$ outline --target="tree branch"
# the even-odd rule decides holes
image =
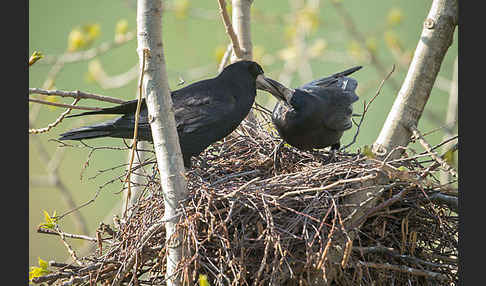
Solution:
[[[411,124],[417,126],[419,120],[423,112],[426,103],[428,99],[445,55],[453,40],[454,31],[458,20],[458,0],[434,0],[424,25],[413,59],[401,88],[389,114],[381,131],[373,146],[373,152],[376,154],[386,154],[391,150],[398,146],[406,146],[410,143],[411,131],[406,127]],[[400,157],[404,151],[400,151],[393,154],[393,159]]]
[[[219,6],[219,11],[222,17],[224,25],[226,29],[226,33],[229,35],[234,53],[237,58],[243,58],[243,52],[240,46],[239,42],[238,37],[235,33],[230,19],[227,12],[226,5],[226,1],[224,0],[218,0]]]
[[[69,108],[61,114],[55,121],[49,124],[48,125],[47,127],[35,129],[29,129],[29,134],[36,134],[48,132],[50,130],[54,127],[58,125],[65,117],[67,115],[71,112],[72,108]],[[71,105],[71,106],[75,106],[80,99],[78,98],[76,98]]]
[[[95,99],[95,100],[107,102],[119,104],[125,103],[126,101],[116,98],[105,96],[90,93],[82,92],[78,90],[74,91],[53,90],[49,90],[37,88],[29,88],[29,94],[39,94],[53,96],[69,97],[73,98],[88,99]]]
[[[73,109],[86,110],[92,110],[96,111],[97,110],[101,110],[101,108],[92,107],[88,107],[78,106],[71,104],[72,105],[58,103],[47,101],[37,99],[29,98],[29,100],[27,101],[32,102],[47,105],[53,106],[60,107],[68,108],[69,111]]]

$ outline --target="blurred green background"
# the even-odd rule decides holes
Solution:
[[[344,0],[339,2],[350,18],[343,18],[331,1],[284,1],[254,0],[252,7],[252,36],[254,59],[262,65],[267,76],[280,80],[292,87],[296,87],[311,80],[338,72],[355,65],[364,65],[363,69],[353,75],[359,82],[357,93],[361,99],[354,105],[356,113],[361,113],[364,100],[370,101],[383,77],[370,61],[367,49],[376,55],[386,71],[390,71],[394,63],[398,67],[368,111],[356,143],[349,150],[372,144],[378,135],[407,71],[408,65],[422,30],[422,24],[430,8],[432,0],[367,0]],[[79,90],[128,100],[136,97],[138,76],[131,76],[124,86],[113,88],[102,87],[99,82],[101,70],[109,78],[124,74],[138,64],[137,46],[135,38],[89,60],[65,64],[50,85],[46,81],[54,66],[49,58],[67,52],[70,33],[79,26],[94,25],[95,39],[81,50],[89,50],[114,41],[116,36],[124,35],[123,28],[135,33],[136,25],[136,2],[127,0],[113,1],[96,1],[30,0],[29,5],[29,54],[38,50],[46,56],[29,69],[29,87],[43,87],[70,91]],[[41,153],[59,161],[58,173],[61,181],[72,195],[77,206],[93,198],[100,187],[123,172],[124,167],[105,172],[92,179],[98,171],[124,164],[127,158],[127,151],[100,150],[93,153],[87,167],[82,171],[90,150],[86,148],[56,148],[60,144],[48,140],[57,138],[60,133],[87,123],[107,119],[100,116],[81,120],[67,119],[47,133],[29,136],[29,178],[31,182],[29,192],[29,265],[37,265],[37,259],[65,261],[69,255],[59,238],[37,233],[36,228],[44,219],[43,211],[60,214],[69,210],[59,190],[40,182],[50,166]],[[167,1],[163,19],[163,42],[171,90],[177,88],[181,78],[187,84],[216,75],[219,62],[229,41],[219,15],[217,0]],[[438,80],[427,104],[419,126],[423,133],[444,125],[454,62],[457,55],[457,31],[453,42],[442,65]],[[95,201],[79,211],[86,221],[90,236],[98,225],[121,199],[121,183],[116,181],[103,187]],[[34,120],[31,128],[45,127],[59,116],[65,109],[29,103],[29,114]],[[351,20],[366,39],[363,45],[349,33],[343,22]],[[63,231],[70,233],[80,233],[70,215],[59,222]],[[94,146],[123,146],[121,140],[107,138],[87,142]],[[275,101],[268,95],[262,92],[256,101],[272,110]],[[425,137],[434,146],[443,140],[443,129]],[[286,65],[291,65],[297,60],[308,64],[292,73],[284,73]],[[112,106],[107,103],[85,100],[78,105],[91,106]],[[72,99],[38,96],[33,97],[70,104]],[[79,240],[67,240],[79,252],[87,243]],[[349,143],[355,132],[356,127],[344,134],[342,145]],[[300,39],[299,45],[295,45],[295,39]],[[105,223],[113,223],[108,218]],[[422,149],[415,144],[417,151]]]

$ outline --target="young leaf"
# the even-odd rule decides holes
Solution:
[[[38,262],[39,266],[32,266],[30,267],[29,276],[29,280],[30,282],[33,278],[42,276],[52,272],[47,269],[49,263],[39,257],[38,260]]]
[[[199,277],[199,286],[210,286],[210,284],[208,280],[206,275],[200,274]]]
[[[36,62],[40,59],[44,57],[43,54],[37,51],[34,51],[29,59],[29,66],[33,65]]]
[[[42,227],[50,229],[54,229],[57,222],[56,216],[56,212],[55,210],[52,216],[49,215],[47,211],[46,212],[44,209],[43,214],[44,212],[45,222],[40,224],[39,227]]]

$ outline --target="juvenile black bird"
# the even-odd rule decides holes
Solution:
[[[282,96],[275,106],[272,115],[272,120],[280,136],[289,144],[301,150],[319,149],[331,146],[331,150],[337,150],[340,146],[340,140],[344,131],[350,129],[352,126],[351,116],[353,111],[352,104],[358,100],[355,90],[357,86],[357,81],[347,76],[362,68],[360,65],[330,76],[313,81],[295,89],[288,88],[272,80],[273,86],[280,90],[272,95],[277,97]],[[266,90],[271,93],[274,91]]]
[[[171,92],[177,130],[185,168],[191,168],[191,157],[198,155],[211,144],[223,138],[235,130],[240,123],[248,114],[254,102],[257,88],[269,91],[275,96],[280,93],[265,76],[262,67],[254,61],[239,61],[228,66],[217,76],[211,79],[203,80]],[[132,100],[117,106],[96,111],[89,112],[68,116],[71,117],[98,114],[123,114],[122,116],[113,120],[71,130],[62,134],[59,140],[78,140],[102,137],[133,138],[137,100]],[[138,128],[138,140],[152,141],[151,129],[148,120],[148,112],[144,99],[141,106]]]

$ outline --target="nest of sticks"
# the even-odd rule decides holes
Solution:
[[[183,259],[178,268],[184,285],[197,285],[200,275],[206,275],[210,285],[324,285],[329,271],[335,272],[333,285],[455,285],[458,279],[458,216],[447,205],[434,203],[433,196],[444,190],[433,175],[436,171],[418,161],[426,156],[407,156],[388,162],[371,159],[360,152],[354,153],[337,152],[334,156],[325,150],[305,152],[284,144],[272,128],[268,110],[257,110],[258,119],[255,123],[245,120],[238,129],[224,140],[214,144],[193,161],[193,167],[187,174],[189,196],[180,209],[179,224]],[[78,285],[93,285],[95,281],[113,285],[165,285],[166,262],[168,249],[163,225],[164,201],[155,172],[147,177],[144,193],[132,208],[130,217],[114,227],[105,225],[98,238],[100,242],[97,250],[75,263],[57,266],[56,272],[37,278],[34,282],[60,282]],[[369,202],[350,203],[350,197],[376,190],[368,201],[374,199],[374,203],[358,221],[359,210]],[[342,253],[337,265],[332,253]],[[377,180],[380,175],[386,179]]]

